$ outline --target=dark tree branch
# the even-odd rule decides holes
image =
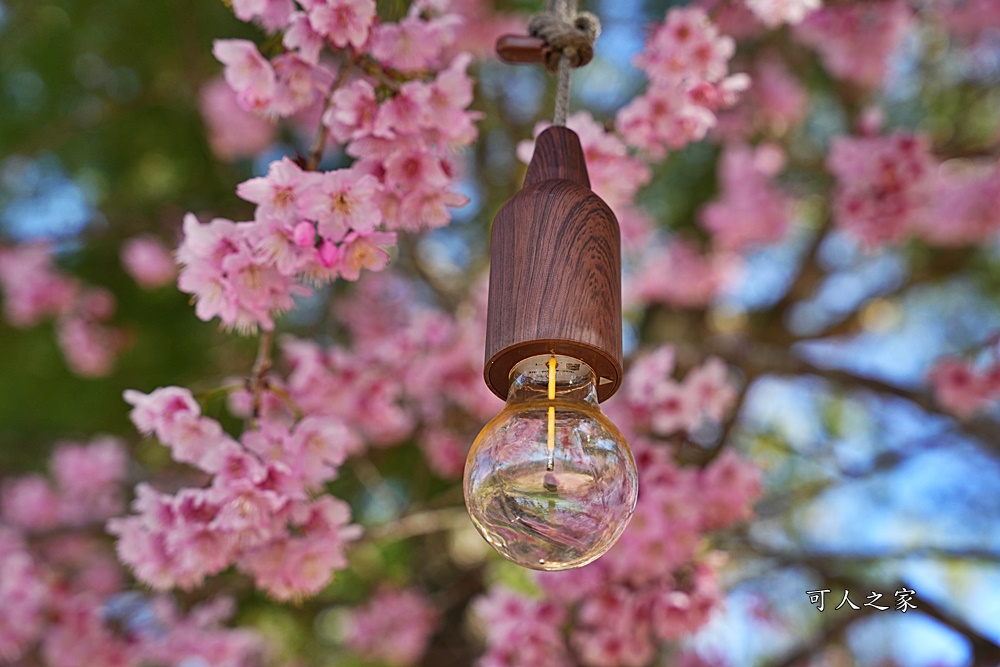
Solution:
[[[815,376],[847,389],[864,390],[880,395],[905,400],[919,407],[928,413],[953,420],[958,429],[982,445],[992,454],[1000,454],[1000,424],[987,417],[975,417],[960,419],[944,411],[928,393],[901,387],[879,379],[859,375],[845,370],[821,367],[801,358],[787,348],[769,345],[744,337],[716,337],[706,342],[702,350],[716,355],[744,369],[748,376],[776,375],[781,376]]]
[[[819,649],[840,640],[848,628],[856,622],[869,618],[873,612],[863,606],[861,610],[853,611],[835,617],[835,620],[829,623],[810,639],[792,650],[776,662],[771,664],[770,667],[795,667],[806,664],[815,656]]]

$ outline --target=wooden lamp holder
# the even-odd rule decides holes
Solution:
[[[493,223],[484,377],[489,388],[506,401],[512,368],[523,359],[540,354],[568,355],[587,363],[598,377],[598,399],[603,402],[617,391],[622,375],[621,256],[619,226],[613,211],[591,190],[584,155],[578,136],[566,127],[549,127],[538,138],[522,189],[500,209]]]

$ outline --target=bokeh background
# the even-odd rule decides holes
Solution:
[[[775,180],[792,202],[789,230],[779,241],[743,253],[732,277],[704,304],[632,303],[626,319],[627,355],[671,343],[684,370],[715,354],[727,361],[739,394],[732,416],[677,445],[678,458],[694,464],[720,447],[732,448],[761,468],[764,488],[751,521],[710,539],[724,555],[725,602],[701,631],[680,643],[706,665],[1000,665],[1000,416],[991,403],[958,418],[937,400],[926,378],[943,355],[989,366],[997,352],[1000,250],[995,235],[948,247],[913,239],[869,249],[830,223],[834,179],[824,162],[835,139],[876,121],[885,131],[920,132],[941,162],[995,166],[1000,135],[1000,22],[960,31],[940,19],[938,2],[907,4],[911,17],[886,58],[885,75],[877,85],[861,86],[837,74],[787,26],[741,35],[731,70],[756,72],[765,58],[781,63],[801,102],[801,115],[744,129],[740,141],[779,146],[787,160]],[[144,234],[176,248],[185,211],[248,221],[254,208],[234,195],[235,184],[266,172],[271,160],[304,152],[310,138],[292,123],[275,126],[248,155],[213,146],[205,99],[222,70],[211,54],[214,38],[246,38],[264,45],[269,38],[218,1],[4,0],[0,6],[0,244],[8,248],[43,240],[51,246],[60,271],[113,294],[113,367],[93,378],[72,370],[60,348],[56,322],[25,326],[0,323],[0,476],[10,479],[43,469],[56,443],[111,433],[130,444],[129,481],[188,475],[159,444],[134,432],[121,392],[170,385],[190,386],[202,399],[205,412],[238,429],[216,388],[250,372],[257,342],[196,318],[188,297],[172,285],[146,290],[122,266],[125,241]],[[274,663],[340,665],[377,664],[342,646],[335,629],[344,612],[383,582],[430,590],[443,615],[421,664],[469,665],[482,653],[483,633],[469,614],[471,601],[497,581],[523,591],[532,588],[525,575],[486,552],[462,517],[459,484],[430,470],[414,440],[372,451],[331,484],[330,493],[348,500],[359,523],[388,531],[415,507],[454,509],[440,534],[367,542],[351,553],[351,567],[317,598],[288,606],[271,601],[232,573],[181,597],[185,605],[227,590],[238,598],[237,623],[258,629],[276,646]],[[404,236],[393,255],[393,275],[410,285],[406,296],[455,313],[482,282],[491,218],[524,177],[516,148],[551,111],[553,79],[540,68],[503,66],[484,47],[474,68],[480,137],[463,156],[460,190],[471,199],[446,228]],[[719,196],[721,147],[760,103],[749,94],[708,137],[653,163],[652,179],[637,195],[658,236],[685,234],[705,244],[700,210]],[[647,84],[631,60],[674,2],[585,2],[604,22],[594,61],[574,78],[573,106],[607,122]],[[337,305],[363,288],[367,275],[357,285],[339,282],[302,301],[277,329],[326,343],[346,336]],[[520,30],[538,3],[500,2],[475,9],[501,29]],[[892,606],[899,588],[913,589],[916,610],[834,610],[846,589],[858,606],[875,590]],[[378,2],[383,16],[402,15],[405,2]],[[830,588],[822,613],[805,592]],[[1000,230],[1000,197],[984,214]],[[678,664],[679,652],[663,649],[656,664]],[[328,169],[345,158],[329,154]]]

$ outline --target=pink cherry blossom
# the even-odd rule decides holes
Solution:
[[[651,609],[651,623],[654,634],[661,640],[673,640],[692,633],[708,621],[710,613],[722,601],[718,580],[711,563],[701,563],[696,566],[691,578],[691,583],[682,590],[663,588],[653,597]]]
[[[716,122],[715,110],[734,104],[740,92],[749,86],[749,80],[745,75],[727,76],[729,60],[735,52],[735,42],[729,37],[721,35],[701,8],[672,8],[634,61],[650,79],[650,88],[619,111],[616,124],[625,141],[658,159],[664,156],[667,148],[679,148],[691,142],[700,140]]]
[[[16,479],[5,480],[0,489],[0,496],[3,521],[10,525],[32,530],[46,530],[54,528],[59,523],[60,497],[50,483],[42,475],[27,475]]]
[[[368,39],[369,34],[375,15],[376,6],[374,0],[319,0],[308,4],[308,13],[310,25],[317,33],[325,37],[336,47],[343,48],[350,46],[357,49],[362,47]]]
[[[701,514],[701,525],[704,530],[713,530],[729,526],[735,523],[749,519],[752,515],[752,502],[761,495],[761,485],[760,470],[752,464],[740,458],[731,450],[726,450],[707,467],[701,470],[699,479],[700,495],[702,499]]]
[[[439,476],[445,478],[461,478],[467,456],[469,444],[460,434],[444,429],[433,429],[423,435],[419,443],[430,468]]]
[[[490,667],[568,667],[573,664],[562,640],[560,627],[565,617],[565,611],[553,603],[530,599],[501,587],[493,587],[487,596],[479,598],[473,605],[474,612],[487,631],[487,652],[479,664]]]
[[[273,101],[277,84],[276,76],[273,67],[260,53],[255,44],[248,40],[215,40],[213,47],[213,53],[218,60],[225,65],[224,77],[226,81],[236,93],[239,106],[246,111],[262,113],[268,109]]]
[[[371,51],[373,56],[389,68],[409,72],[433,67],[440,58],[444,47],[454,39],[455,19],[453,15],[430,20],[422,20],[412,11],[398,23],[381,23],[374,30]]]
[[[135,667],[145,664],[181,664],[189,660],[234,665],[257,664],[265,643],[250,630],[230,630],[219,625],[231,613],[218,603],[196,606],[185,614],[169,598],[153,598],[123,589],[124,578],[105,541],[94,535],[92,526],[81,521],[104,521],[107,511],[121,511],[120,504],[110,508],[102,499],[120,497],[125,460],[123,445],[112,438],[99,438],[86,445],[70,443],[58,446],[51,462],[52,481],[41,477],[11,478],[4,483],[4,513],[0,525],[0,660],[7,665],[35,659],[56,667],[95,664]],[[16,529],[7,523],[12,517],[8,488],[23,488],[33,478],[58,497],[58,513],[43,524],[23,524]],[[140,495],[151,501],[147,488],[140,488]],[[161,514],[157,520],[172,521],[171,514]]]
[[[237,559],[240,567],[254,576],[257,585],[278,600],[287,600],[316,594],[330,582],[333,571],[346,568],[347,562],[344,552],[346,544],[360,536],[361,527],[349,525],[350,511],[345,502],[324,495],[308,504],[298,507],[291,517],[291,525],[296,528],[296,535],[277,539],[258,547],[247,550]]]
[[[300,211],[300,202],[304,195],[316,185],[314,174],[305,172],[289,158],[285,157],[270,164],[268,174],[264,177],[254,178],[239,184],[236,191],[238,196],[258,205],[255,214],[255,219],[262,222],[290,225],[299,222],[304,216]]]
[[[293,304],[292,295],[309,293],[305,288],[295,284],[291,277],[283,275],[267,261],[266,255],[258,252],[250,245],[247,231],[230,220],[215,219],[203,226],[194,215],[187,214],[184,224],[184,240],[178,250],[178,259],[183,265],[178,282],[180,290],[194,295],[196,302],[196,313],[200,319],[207,321],[217,316],[227,325],[243,332],[253,331],[258,327],[273,329],[273,315],[290,309]]]
[[[89,522],[102,521],[123,510],[123,501],[119,490],[125,478],[127,460],[125,447],[121,441],[110,437],[100,437],[86,444],[70,443],[61,443],[53,453],[50,463],[51,472],[59,498],[59,520],[66,525],[83,525]]]
[[[426,131],[434,135],[436,139],[449,146],[458,147],[471,144],[479,134],[474,122],[482,116],[479,112],[469,112],[468,107],[473,101],[473,81],[466,72],[473,59],[466,53],[461,53],[452,60],[448,67],[440,71],[430,86],[426,102],[427,112],[424,121]]]
[[[262,26],[269,31],[276,31],[285,27],[294,8],[293,0],[232,0],[233,11],[238,19],[248,22],[258,18]]]
[[[126,270],[140,286],[146,289],[154,289],[172,282],[177,274],[177,267],[171,252],[159,238],[148,235],[129,238],[123,245],[121,253],[121,261]]]
[[[965,39],[975,39],[996,29],[1000,22],[1000,7],[990,0],[939,0],[928,8],[939,14],[941,19],[951,32]]]
[[[3,292],[4,317],[12,326],[23,327],[33,326],[45,319],[57,316],[70,310],[79,292],[79,283],[55,269],[51,248],[44,244],[38,243],[6,248],[0,246],[0,288]]]
[[[58,319],[56,330],[58,342],[70,370],[79,376],[96,378],[108,375],[113,369],[118,354],[126,344],[121,331],[104,325],[89,318],[72,315]]]
[[[342,169],[337,171],[325,172],[316,177],[313,187],[303,192],[300,199],[300,209],[303,216],[317,221],[319,235],[334,242],[342,241],[349,232],[370,233],[381,223],[381,212],[375,203],[375,195],[379,188],[379,182],[370,175],[361,173],[355,169]]]
[[[326,97],[333,80],[333,74],[327,69],[310,63],[293,53],[287,53],[276,57],[271,61],[275,72],[276,82],[273,98],[268,109],[269,113],[282,117],[289,116],[308,108]]]
[[[293,12],[288,19],[288,28],[284,33],[282,40],[283,45],[291,51],[295,52],[304,61],[312,65],[319,65],[320,53],[324,44],[324,37],[313,29],[308,16],[305,12]]]
[[[946,357],[938,361],[930,370],[927,378],[937,402],[947,410],[961,418],[966,418],[990,404],[1000,393],[1000,387],[993,379],[996,375],[995,366],[981,373],[969,363],[959,359]]]
[[[0,661],[16,663],[32,644],[41,636],[45,629],[45,614],[51,592],[32,556],[19,541],[14,533],[0,526],[0,538],[4,546],[0,548]]]
[[[884,137],[837,137],[827,158],[827,167],[838,180],[834,203],[834,221],[837,226],[869,247],[902,240],[922,225],[920,217],[929,201],[932,179],[932,160],[926,139],[907,133],[900,132]]]
[[[365,79],[357,79],[340,88],[333,93],[331,106],[323,116],[323,122],[330,130],[333,136],[339,141],[362,138],[374,132],[374,127],[379,108],[373,86]]]
[[[399,134],[403,135],[416,133],[426,125],[429,117],[427,106],[430,95],[430,86],[422,81],[412,81],[403,84],[395,95],[380,106],[373,130],[374,135],[393,138]]]
[[[811,13],[803,22],[796,26],[793,33],[798,40],[818,51],[826,68],[835,76],[869,88],[880,85],[886,73],[888,61],[901,43],[913,20],[913,10],[902,0],[890,0],[886,2],[839,4],[829,5]]]
[[[439,621],[435,608],[425,596],[413,589],[395,590],[382,587],[362,607],[354,609],[346,615],[342,622],[340,632],[346,646],[366,659],[397,665],[412,665],[420,660]]]
[[[171,448],[173,457],[180,462],[192,464],[208,472],[218,472],[225,456],[236,444],[225,434],[217,421],[201,416],[200,408],[189,391],[178,387],[158,388],[148,395],[132,390],[125,390],[124,399],[134,406],[130,416],[137,428],[143,433],[154,433],[161,442]]]
[[[1000,224],[996,212],[1000,206],[1000,168],[995,164],[971,164],[960,162],[943,164],[934,175],[933,192],[926,215],[915,217],[916,235],[931,244],[941,246],[958,246],[978,244],[995,238],[1000,230]]]
[[[344,239],[342,249],[343,254],[338,268],[341,276],[346,280],[358,280],[362,269],[377,271],[384,269],[389,263],[389,254],[382,246],[394,245],[396,241],[396,234],[391,232],[376,232],[369,234],[363,234],[355,231],[348,234]]]
[[[207,129],[209,145],[213,153],[221,160],[232,161],[237,158],[253,156],[259,153],[272,143],[275,135],[275,128],[273,124],[257,115],[246,111],[240,106],[236,93],[222,77],[210,80],[201,90],[199,108]]]
[[[737,261],[733,256],[721,253],[703,255],[688,241],[678,239],[664,245],[651,245],[644,254],[634,275],[625,277],[626,298],[642,303],[664,303],[680,307],[699,307],[711,302],[734,276],[738,266]],[[670,271],[664,270],[669,265]]]
[[[715,420],[720,420],[725,416],[737,396],[728,375],[729,371],[725,363],[717,357],[711,357],[702,364],[692,369],[686,376],[684,380],[684,387],[701,413]]]
[[[789,203],[786,198],[771,182],[767,170],[762,170],[755,151],[743,145],[729,145],[721,158],[719,181],[721,193],[718,199],[704,207],[701,212],[701,224],[713,234],[715,243],[723,250],[739,251],[756,244],[771,243],[782,239],[787,230],[789,222]]]

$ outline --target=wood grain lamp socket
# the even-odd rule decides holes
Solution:
[[[491,259],[484,377],[489,388],[506,401],[512,368],[522,360],[541,353],[572,356],[588,364],[598,377],[598,400],[604,401],[617,391],[622,379],[621,245],[618,221],[608,205],[591,190],[584,154],[577,134],[564,127],[548,127],[538,138],[522,189],[500,209],[492,226]]]

